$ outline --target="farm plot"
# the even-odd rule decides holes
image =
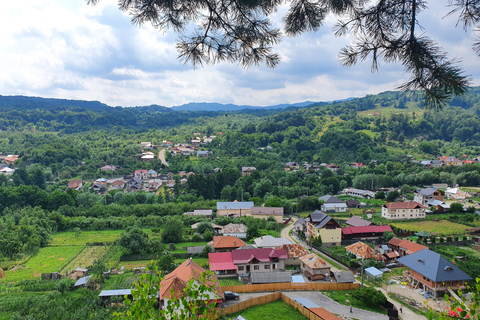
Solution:
[[[88,243],[101,242],[113,242],[119,237],[123,230],[107,230],[103,231],[82,231],[79,235],[72,231],[70,232],[59,232],[52,236],[52,240],[49,246],[70,246],[68,245],[77,246],[83,246]]]
[[[413,231],[426,231],[430,233],[434,233],[444,235],[459,234],[465,234],[465,229],[470,227],[465,225],[459,224],[444,220],[440,221],[433,221],[425,221],[403,222],[391,222],[390,225],[406,230]]]
[[[57,247],[49,247],[41,248],[36,256],[31,258],[25,265],[19,266],[5,272],[6,277],[0,281],[12,282],[40,278],[42,273],[58,272],[78,254],[82,248],[82,246],[59,246]]]
[[[61,272],[64,273],[67,271],[70,272],[79,267],[84,268],[92,265],[95,260],[102,258],[109,248],[105,246],[88,246],[83,249],[76,258],[72,260],[69,264],[62,269]]]

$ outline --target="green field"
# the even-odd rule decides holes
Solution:
[[[94,261],[102,258],[109,248],[104,246],[93,246],[91,247],[84,247],[84,248],[77,257],[73,260],[66,266],[62,270],[62,274],[66,271],[70,272],[79,267],[84,268],[93,265]]]
[[[464,234],[466,233],[465,229],[470,227],[465,225],[459,224],[444,220],[438,221],[429,220],[427,221],[423,221],[401,222],[390,222],[390,225],[406,230],[411,231],[418,231],[416,232],[425,231],[432,233],[441,234],[445,235],[458,234]]]
[[[112,242],[117,239],[124,230],[107,230],[103,231],[82,231],[77,237],[75,232],[59,232],[53,235],[52,240],[50,243],[50,246],[67,246],[71,245],[76,246],[82,246],[87,243],[100,242]]]
[[[6,277],[0,281],[12,282],[40,278],[42,273],[58,272],[78,254],[82,248],[82,246],[65,246],[63,247],[59,246],[57,247],[49,247],[41,248],[38,254],[30,259],[25,265],[18,266],[16,270],[10,270],[6,271]]]
[[[238,313],[232,314],[224,319],[232,319],[239,315],[241,315],[249,320],[283,320],[281,319],[290,320],[303,320],[308,318],[304,316],[297,310],[282,301],[276,301],[266,304],[260,305],[245,309]]]

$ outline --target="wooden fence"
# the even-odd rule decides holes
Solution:
[[[281,283],[259,284],[244,285],[230,286],[223,286],[221,291],[233,291],[238,293],[257,292],[276,291],[291,290],[295,291],[296,290],[303,291],[320,290],[324,291],[331,290],[352,290],[356,289],[361,285],[358,283],[325,283],[319,282],[317,283]]]
[[[217,315],[220,317],[239,312],[250,307],[266,304],[277,300],[281,299],[287,304],[292,306],[300,312],[304,316],[311,320],[324,320],[322,318],[311,311],[307,308],[302,305],[284,294],[280,292],[274,293],[259,297],[246,300],[239,303],[220,310],[220,311]]]

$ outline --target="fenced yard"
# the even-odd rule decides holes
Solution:
[[[330,290],[353,290],[359,288],[360,284],[358,283],[270,283],[268,284],[256,284],[248,285],[230,286],[226,286],[222,287],[222,291],[232,291],[240,293],[257,292],[279,291],[288,290],[297,290],[302,291],[319,290],[323,291]]]

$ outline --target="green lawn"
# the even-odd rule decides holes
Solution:
[[[207,242],[183,242],[179,243],[176,243],[175,246],[175,250],[169,252],[174,253],[187,253],[187,250],[182,248],[185,248],[183,247],[198,246],[203,246],[207,245]],[[166,244],[167,248],[168,251],[168,244]]]
[[[459,224],[444,220],[438,221],[417,221],[401,222],[390,222],[390,225],[406,230],[413,231],[426,231],[430,233],[436,233],[441,235],[462,234],[466,233],[465,229],[470,227],[465,225]]]
[[[76,246],[82,246],[87,243],[100,242],[112,242],[116,240],[123,231],[124,230],[106,230],[102,231],[83,231],[76,237],[75,232],[71,231],[65,232],[59,232],[53,235],[52,240],[50,243],[50,246],[67,246],[71,245]]]
[[[218,279],[221,286],[229,286],[242,285],[244,284],[235,277],[231,277],[233,278],[222,278]]]
[[[304,316],[297,310],[282,301],[275,301],[270,303],[262,305],[256,306],[242,310],[241,312],[229,315],[224,319],[232,319],[239,315],[241,315],[249,320],[303,320],[308,318]]]
[[[126,272],[126,273],[119,275],[111,275],[110,279],[106,279],[104,284],[103,284],[101,289],[104,290],[110,290],[125,289],[130,288],[132,287],[132,283],[137,279],[137,276],[132,273],[134,272]]]
[[[39,279],[42,273],[58,272],[78,254],[83,247],[81,246],[65,246],[63,247],[59,246],[57,247],[49,247],[41,248],[38,254],[30,259],[25,265],[20,266],[14,271],[9,270],[4,273],[6,273],[6,277],[0,281],[12,282],[31,279]]]

